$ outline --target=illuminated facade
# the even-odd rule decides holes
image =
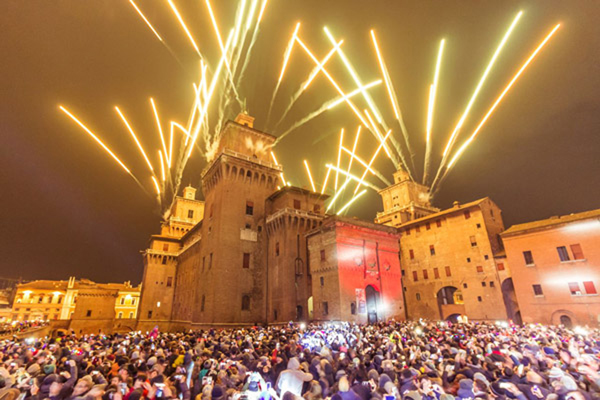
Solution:
[[[515,278],[514,284],[523,322],[536,322],[555,325],[562,324],[567,326],[588,324],[597,325],[600,321],[600,298],[597,293],[600,288],[600,210],[591,211],[551,218],[512,226],[502,234],[508,260]]]
[[[108,296],[108,307],[111,311],[111,316],[103,316],[103,319],[135,319],[137,315],[137,308],[139,303],[140,287],[132,287],[128,281],[122,284],[112,283],[105,284],[93,282],[85,279],[77,280],[73,276],[67,281],[40,280],[17,285],[16,292],[12,308],[11,321],[34,321],[71,320],[78,309],[83,310],[80,298],[86,296],[92,291],[98,296]],[[97,318],[98,302],[96,298],[83,312],[90,321]]]
[[[313,320],[320,321],[334,320],[349,321],[360,323],[372,323],[392,318],[405,319],[405,308],[403,299],[401,271],[399,260],[399,236],[395,228],[344,217],[331,216],[326,218],[323,225],[307,234],[309,254],[310,275],[312,283]]]

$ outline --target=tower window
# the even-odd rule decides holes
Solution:
[[[480,296],[477,297],[478,301],[478,302],[482,302],[482,297]]]
[[[435,249],[434,245],[431,245],[429,246],[430,250],[430,255],[435,255],[436,253],[435,254]]]
[[[423,275],[423,279],[426,279],[424,280],[428,279],[428,271],[427,269],[423,269],[422,271]]]
[[[246,209],[245,214],[250,216],[253,215],[254,203],[251,201],[247,201],[246,204]]]
[[[245,268],[246,269],[250,267],[250,253],[243,253],[243,268]]]
[[[451,275],[451,271],[450,266],[445,266],[445,272],[447,277],[450,277]]]
[[[440,277],[439,268],[434,268],[434,277],[435,279],[439,279]]]
[[[278,256],[280,255],[280,247],[279,242],[276,242],[275,247],[275,255]]]
[[[194,217],[194,210],[188,210],[188,219],[193,219]]]
[[[409,252],[409,256],[412,261],[415,257],[414,254],[414,250],[410,249]]]
[[[570,261],[569,255],[567,250],[565,246],[559,246],[561,247],[557,247],[557,249],[561,263],[562,262]]]
[[[442,224],[441,220],[437,219],[439,220],[436,220],[436,225],[437,227],[441,227],[442,225]]]
[[[293,201],[293,205],[294,209],[299,209],[301,208],[301,204],[300,200],[294,199]]]
[[[356,313],[356,304],[355,302],[351,302],[350,307],[352,316],[353,315],[357,314]]]
[[[486,287],[487,286],[487,282],[486,281],[482,281],[481,284],[482,287]]]
[[[502,263],[498,263],[497,266],[498,271],[502,271],[505,270],[504,264]]]
[[[465,220],[466,219],[470,219],[471,215],[470,216],[470,212],[469,210],[465,210],[464,213]]]
[[[328,302],[323,302],[322,305],[323,309],[323,313],[324,315],[328,315],[329,314],[328,307]]]
[[[173,277],[168,277],[167,280],[166,286],[168,287],[172,287],[173,283]]]
[[[417,271],[413,271],[413,281],[416,282],[418,281],[418,276]]]
[[[120,304],[123,305],[125,304],[125,299],[123,296],[120,301]]]
[[[163,243],[163,250],[164,252],[168,252],[169,250],[169,246],[166,242],[164,245]]]
[[[162,258],[162,264],[165,265],[167,264],[167,258],[168,257],[164,256]]]
[[[148,319],[152,318],[152,310],[151,310],[149,311],[148,312]]]
[[[321,261],[325,261],[326,259],[326,257],[325,250],[320,250],[320,259]]]
[[[319,212],[320,214],[320,205],[318,204],[314,204],[313,208],[313,212],[318,214]]]
[[[476,247],[477,245],[476,237],[474,236],[470,236],[470,239],[471,247]]]
[[[542,287],[540,284],[534,284],[532,285],[533,291],[535,296],[543,296],[543,292]]]
[[[323,287],[324,285],[324,277],[320,277],[320,286]]]
[[[476,269],[477,273],[483,273],[483,266],[476,266]]]
[[[91,317],[92,313],[92,310],[87,310],[86,315],[86,317]]]
[[[523,254],[526,265],[534,265],[534,260],[531,251],[523,251]]]

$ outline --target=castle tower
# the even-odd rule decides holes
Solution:
[[[276,189],[278,176],[282,169],[271,162],[269,151],[277,138],[253,128],[253,118],[241,113],[235,120],[226,123],[220,135],[216,156],[201,173],[202,188],[205,198],[206,213],[199,230],[200,242],[184,249],[179,258],[178,276],[186,276],[194,278],[179,280],[174,300],[178,310],[189,310],[174,313],[173,319],[201,324],[252,323],[265,321],[266,306],[265,299],[267,238],[264,223],[266,215],[265,204],[267,199]]]
[[[138,315],[139,329],[151,329],[158,323],[168,324],[171,318],[173,299],[176,283],[176,271],[179,253],[181,249],[181,238],[193,227],[203,219],[204,209],[204,202],[195,199],[196,188],[189,186],[183,189],[183,197],[177,195],[169,213],[168,219],[161,224],[161,234],[151,236],[148,248],[143,252],[144,268],[144,273],[142,281],[142,290]]]
[[[405,170],[401,168],[393,174],[394,184],[379,191],[383,202],[383,212],[378,213],[374,222],[386,225],[397,226],[405,222],[420,218],[439,211],[439,209],[431,206],[429,188],[426,186],[413,181]]]

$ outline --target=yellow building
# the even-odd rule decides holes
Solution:
[[[39,280],[17,285],[15,296],[10,317],[11,321],[31,321],[40,320],[44,321],[57,320],[71,320],[77,306],[77,300],[79,292],[93,290],[103,292],[117,293],[114,306],[115,318],[120,319],[126,318],[135,319],[137,315],[141,285],[133,288],[129,282],[121,283],[98,283],[85,279],[77,280],[71,276],[68,281]]]

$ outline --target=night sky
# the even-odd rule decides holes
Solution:
[[[466,202],[489,195],[503,210],[506,225],[600,207],[600,117],[599,106],[600,3],[596,1],[514,1],[270,0],[241,91],[256,127],[276,135],[337,94],[326,79],[320,74],[283,123],[273,130],[290,97],[315,64],[296,46],[267,127],[267,109],[281,66],[284,50],[297,21],[302,21],[300,36],[321,59],[331,48],[321,28],[325,25],[344,42],[343,48],[365,83],[381,78],[369,34],[371,28],[376,30],[415,151],[416,177],[422,177],[427,100],[440,38],[446,39],[433,131],[435,165],[448,138],[499,41],[519,9],[525,12],[484,86],[458,141],[462,143],[524,60],[557,22],[563,25],[510,92],[440,188],[434,204],[445,209],[455,200]],[[101,281],[141,281],[143,269],[140,251],[146,248],[150,234],[158,232],[160,218],[155,199],[145,193],[89,137],[57,108],[61,103],[77,115],[120,155],[152,194],[153,188],[138,150],[113,109],[121,106],[157,165],[158,134],[148,98],[153,95],[164,121],[171,119],[185,123],[193,100],[192,83],[197,78],[199,59],[164,0],[141,0],[137,2],[168,44],[178,60],[159,42],[126,0],[3,0],[0,6],[0,174],[2,224],[0,230],[0,276],[33,279],[66,279],[71,275]],[[335,163],[339,129],[347,129],[346,146],[351,146],[358,121],[343,104],[308,123],[282,140],[275,150],[289,180],[296,185],[309,187],[302,161],[309,160],[319,188],[326,173],[325,162]],[[201,50],[213,65],[218,61],[218,47],[203,0],[176,1]],[[350,214],[370,221],[381,208],[380,196],[371,191],[351,209]],[[370,90],[397,138],[401,137],[383,84]],[[232,27],[236,2],[219,0],[214,5],[223,35]],[[336,57],[326,66],[348,93],[356,87]],[[196,152],[184,175],[184,183],[198,186],[204,159]],[[357,153],[369,159],[377,143],[363,131]],[[391,180],[393,164],[383,156],[374,165]],[[231,119],[240,111],[234,107],[227,111]],[[371,181],[384,187],[374,176]]]

